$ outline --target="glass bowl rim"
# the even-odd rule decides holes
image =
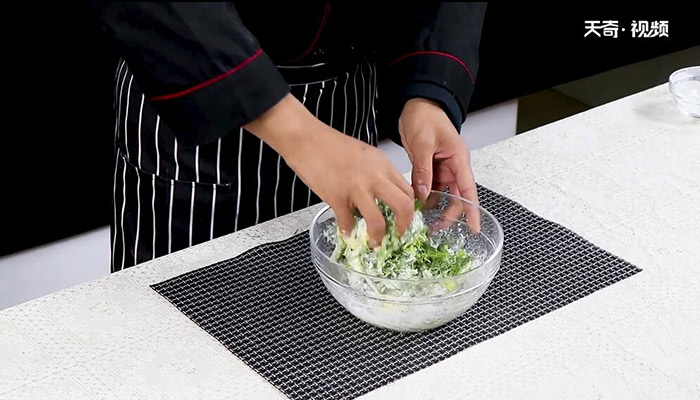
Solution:
[[[693,70],[698,70],[696,71],[700,72],[700,65],[698,66],[690,66],[679,69],[673,72],[669,75],[669,82],[672,83],[677,83],[675,80],[679,74]]]
[[[487,257],[481,265],[477,267],[453,276],[448,277],[423,279],[389,278],[357,271],[334,261],[320,249],[310,235],[310,243],[312,250],[326,261],[351,272],[366,277],[376,279],[381,279],[393,282],[404,283],[434,283],[443,282],[447,280],[458,279],[478,270],[483,266],[491,262],[502,253],[504,239],[504,233],[500,223],[493,214],[478,204],[458,196],[439,191],[432,190],[429,192],[435,193],[465,202],[478,208],[481,212],[485,214],[494,222],[497,233],[500,233],[500,241],[496,243],[496,247],[493,253]],[[331,208],[329,205],[325,205],[314,217],[311,222],[310,228],[314,227],[321,215]]]
[[[669,75],[669,90],[673,95],[676,98],[686,103],[695,104],[700,104],[700,101],[695,101],[681,95],[676,91],[676,87],[679,83],[678,79],[678,75],[687,72],[691,73],[690,71],[697,72],[697,77],[700,78],[700,66],[689,66],[677,70],[673,72]]]

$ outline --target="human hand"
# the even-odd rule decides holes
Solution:
[[[277,151],[308,187],[333,209],[341,231],[347,235],[354,227],[353,209],[357,208],[365,219],[371,247],[375,247],[380,244],[385,232],[385,221],[374,199],[380,199],[386,202],[396,215],[396,229],[401,236],[410,224],[414,213],[413,191],[407,182],[380,150],[344,134],[319,121],[295,98],[289,95],[269,110],[247,125],[247,129],[262,139]]]
[[[413,98],[406,102],[399,120],[399,129],[402,143],[413,165],[412,174],[412,185],[417,198],[421,200],[427,199],[431,189],[442,191],[448,187],[451,194],[465,198],[478,205],[477,189],[471,168],[469,150],[441,107],[433,101],[421,98]],[[466,213],[468,226],[473,233],[480,232],[480,215],[477,207],[461,206],[461,201],[450,202],[443,216],[445,220],[458,219],[462,212]]]

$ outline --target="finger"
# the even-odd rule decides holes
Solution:
[[[349,236],[350,232],[354,229],[355,219],[353,215],[352,208],[349,204],[345,203],[338,206],[332,207],[335,214],[339,229],[344,236]]]
[[[385,232],[385,223],[384,218],[373,196],[372,196],[367,192],[357,194],[357,197],[354,202],[355,206],[358,208],[366,223],[368,235],[370,239],[370,246],[373,248],[377,247],[381,242]]]
[[[413,200],[399,188],[390,184],[384,184],[377,192],[378,197],[386,202],[387,204],[395,214],[395,225],[398,235],[402,236],[412,221],[414,212]]]
[[[448,204],[443,212],[439,221],[437,221],[433,227],[434,230],[439,230],[447,228],[460,219],[464,211],[463,202],[460,198],[460,194],[457,188],[451,190],[452,194],[446,196]]]
[[[429,195],[429,190],[432,185],[433,165],[433,148],[426,146],[422,146],[413,149],[413,156],[412,161],[413,165],[412,172],[412,185],[416,195],[419,200],[425,200]]]
[[[433,209],[438,207],[441,201],[444,197],[443,193],[446,192],[449,185],[452,184],[453,187],[456,187],[456,183],[452,182],[444,181],[445,180],[440,181],[434,180],[432,184],[432,188],[428,197],[423,203],[423,209]],[[433,175],[434,179],[436,178],[440,171],[440,170],[434,168]]]
[[[403,192],[412,199],[414,199],[414,191],[411,186],[401,173],[392,166],[389,176],[389,179]]]
[[[463,203],[460,197],[460,193],[458,189],[451,189],[451,196],[448,196],[448,205],[443,213],[442,220],[448,222],[448,226],[454,222],[460,220],[464,212]]]
[[[434,209],[438,207],[441,199],[443,198],[443,194],[438,191],[432,192],[434,191],[431,191],[428,197],[423,203],[423,209],[429,210],[430,209]]]
[[[458,162],[456,169],[453,171],[456,177],[459,191],[464,198],[471,201],[472,205],[466,204],[464,206],[467,219],[467,224],[472,233],[476,234],[480,232],[481,226],[478,196],[477,190],[471,167],[467,159],[463,159],[459,164]]]

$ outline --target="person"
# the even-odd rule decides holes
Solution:
[[[466,144],[460,139],[459,128],[464,121],[477,72],[479,43],[485,8],[484,3],[451,3],[403,4],[380,10],[363,3],[268,4],[256,2],[216,3],[130,3],[90,2],[101,28],[121,57],[114,75],[115,129],[114,213],[111,229],[112,267],[113,272],[324,201],[332,207],[343,233],[353,229],[355,208],[366,218],[372,246],[380,241],[386,227],[375,200],[384,200],[397,214],[397,230],[402,234],[412,219],[414,198],[425,199],[431,189],[445,190],[477,202],[477,194]],[[375,146],[380,138],[389,137],[403,145],[413,165],[411,186]],[[478,229],[478,215],[468,216],[470,227]]]

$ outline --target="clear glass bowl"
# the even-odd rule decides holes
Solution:
[[[465,199],[445,193],[432,191],[423,208],[424,221],[432,228],[429,235],[439,242],[461,236],[466,251],[474,257],[473,267],[468,271],[450,278],[430,279],[390,279],[362,273],[335,262],[330,257],[335,245],[323,233],[331,226],[336,225],[333,211],[327,206],[318,213],[312,222],[310,232],[312,261],[325,286],[337,301],[352,314],[366,322],[382,328],[398,331],[419,331],[438,327],[461,315],[475,303],[485,291],[499,269],[503,244],[503,232],[499,223],[491,213]],[[477,208],[481,218],[481,231],[474,235],[467,227],[464,211]]]
[[[678,70],[671,74],[669,78],[669,89],[673,96],[674,101],[681,112],[691,117],[700,118],[700,66],[695,66]]]

